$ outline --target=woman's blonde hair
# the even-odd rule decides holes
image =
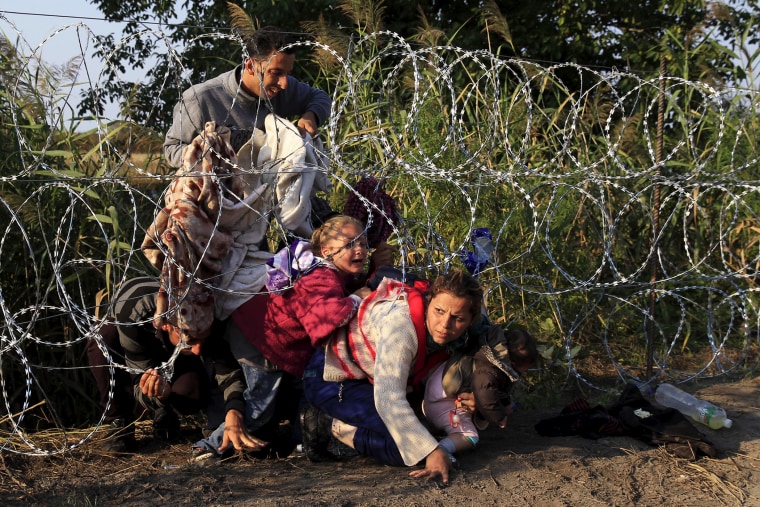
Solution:
[[[351,224],[355,225],[359,230],[363,230],[364,226],[360,221],[353,217],[346,215],[337,215],[327,220],[318,228],[313,232],[311,240],[312,246],[312,250],[316,255],[320,255],[323,246],[328,240],[339,239],[342,235],[342,230],[346,225]]]

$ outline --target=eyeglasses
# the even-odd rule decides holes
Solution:
[[[366,238],[362,235],[348,242],[343,248],[347,250],[352,250],[358,247],[364,250],[368,250],[368,245],[366,241]]]

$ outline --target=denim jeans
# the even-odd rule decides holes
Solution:
[[[249,432],[253,432],[268,423],[275,411],[275,401],[284,373],[280,370],[267,370],[249,365],[241,362],[240,364],[244,374],[247,387],[244,392],[245,405],[246,405],[244,417],[246,427]],[[222,446],[225,425],[223,421],[210,436],[193,444],[193,448],[207,448],[217,451]]]
[[[357,428],[353,442],[354,448],[360,455],[374,458],[381,463],[396,466],[405,466],[396,444],[377,411],[374,400],[374,387],[367,379],[355,380],[345,380],[341,382],[328,382],[323,379],[325,357],[324,349],[317,349],[308,364],[303,379],[304,396],[311,404],[331,416]]]

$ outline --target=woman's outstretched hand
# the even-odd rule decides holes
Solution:
[[[410,476],[414,478],[436,479],[440,477],[444,486],[449,484],[449,474],[452,464],[446,452],[439,446],[425,458],[425,468],[421,470],[415,470],[410,472]]]

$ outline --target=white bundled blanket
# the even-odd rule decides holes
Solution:
[[[300,237],[310,239],[312,228],[310,221],[311,207],[310,198],[318,191],[329,192],[330,187],[327,175],[328,164],[323,152],[321,141],[312,139],[308,134],[304,139],[292,123],[270,113],[265,120],[265,132],[258,131],[249,142],[238,151],[238,165],[246,176],[252,189],[265,189],[254,203],[243,202],[230,204],[230,209],[236,216],[240,215],[239,221],[232,227],[233,243],[229,254],[222,262],[221,277],[217,286],[216,314],[218,318],[226,318],[236,309],[265,286],[267,267],[266,262],[273,254],[259,250],[264,240],[269,219],[272,214],[282,228]]]

